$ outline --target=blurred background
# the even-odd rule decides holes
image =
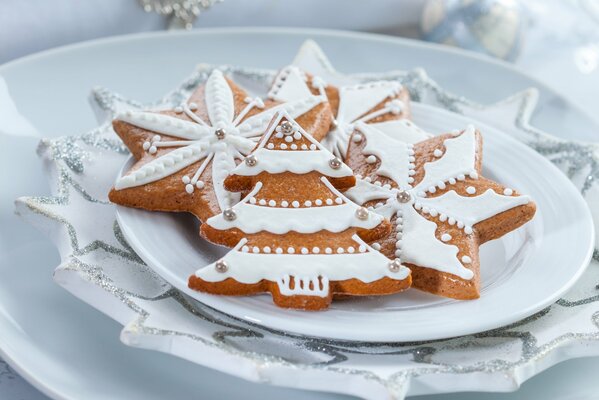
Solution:
[[[109,36],[169,29],[195,29],[240,26],[269,26],[302,27],[352,30],[388,34],[452,45],[509,61],[530,72],[549,86],[562,92],[564,96],[584,109],[597,120],[594,88],[599,88],[599,0],[308,0],[59,0],[0,0],[0,64],[25,55],[62,45]]]

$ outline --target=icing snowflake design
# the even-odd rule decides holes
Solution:
[[[323,145],[339,157],[346,158],[349,140],[356,124],[361,123],[366,123],[387,114],[391,114],[396,118],[400,115],[405,105],[401,100],[392,98],[398,96],[402,89],[402,85],[396,81],[380,81],[376,82],[366,83],[351,86],[344,86],[339,89],[339,107],[333,124],[333,128],[327,135],[323,141]],[[385,103],[383,107],[375,110],[375,107],[386,99],[392,99]]]
[[[401,100],[396,98],[401,93],[403,86],[397,81],[378,81],[345,86],[338,89],[339,103],[336,117],[329,132],[321,143],[337,157],[344,158],[347,152],[349,139],[356,123],[371,123],[377,126],[382,130],[391,133],[398,130],[418,129],[411,124],[401,120],[397,120],[374,123],[373,120],[385,116],[390,116],[395,119],[399,118],[406,106]],[[312,93],[311,88],[325,98],[327,83],[318,76],[313,76],[310,81],[305,73],[295,66],[288,66],[282,70],[276,78],[272,89],[269,93],[269,97],[282,101],[290,101],[305,97]],[[280,88],[283,83],[287,84],[284,90]],[[377,107],[385,101],[382,107]]]
[[[204,95],[208,120],[204,120],[195,112],[198,108],[197,103],[185,103],[175,108],[174,112],[183,118],[153,112],[129,110],[116,116],[116,119],[158,134],[143,143],[143,149],[150,155],[159,154],[154,159],[119,179],[115,186],[116,190],[145,185],[172,175],[193,164],[203,160],[193,175],[182,176],[182,189],[191,194],[196,190],[203,189],[206,183],[199,179],[207,166],[212,162],[212,181],[217,200],[221,209],[225,209],[239,200],[238,194],[227,192],[223,186],[224,179],[236,165],[236,160],[243,159],[254,147],[275,113],[281,109],[296,117],[302,115],[325,100],[321,97],[311,95],[266,109],[263,101],[259,98],[246,97],[244,109],[236,110],[235,94],[220,70],[214,70],[206,81]],[[174,149],[166,153],[158,154],[160,148]],[[175,138],[175,140],[164,140],[160,134]],[[261,110],[250,117],[245,117],[256,109]]]
[[[416,156],[413,144],[391,139],[373,126],[358,123],[355,134],[367,139],[362,151],[367,161],[380,163],[373,177],[359,177],[358,184],[346,192],[347,196],[358,204],[379,201],[371,208],[395,223],[395,258],[401,262],[434,269],[453,274],[465,280],[472,279],[474,272],[467,267],[472,261],[472,255],[463,255],[458,259],[459,247],[451,244],[452,236],[447,232],[437,238],[438,221],[460,229],[460,235],[471,236],[474,232],[474,225],[500,213],[527,203],[531,200],[526,196],[517,196],[512,189],[504,188],[501,194],[490,188],[486,188],[476,169],[477,138],[474,127],[470,126],[463,132],[444,140],[442,148],[433,150],[434,160],[423,164],[424,173],[421,180],[415,184],[416,166]],[[467,181],[466,197],[451,189],[455,183]],[[380,177],[390,179],[394,184],[381,184]],[[439,195],[434,195],[439,191],[445,191]]]

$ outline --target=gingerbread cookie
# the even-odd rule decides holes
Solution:
[[[435,294],[458,299],[473,299],[479,297],[480,282],[478,249],[482,243],[497,238],[529,221],[535,213],[535,205],[528,197],[481,176],[482,164],[482,136],[471,126],[462,132],[443,135],[412,144],[394,140],[372,126],[358,123],[352,136],[360,139],[350,141],[347,162],[359,178],[357,185],[344,194],[357,203],[371,208],[378,213],[390,219],[394,227],[393,232],[373,246],[392,259],[412,269],[413,287]]]
[[[213,70],[204,84],[198,87],[186,102],[171,110],[151,111],[129,111],[119,114],[113,123],[114,129],[137,160],[131,169],[117,181],[109,196],[110,200],[121,205],[159,211],[183,211],[192,213],[203,221],[236,203],[239,199],[239,194],[225,191],[224,180],[230,172],[255,146],[276,112],[285,110],[319,139],[327,132],[331,121],[329,107],[324,97],[311,95],[285,102],[248,97],[245,91],[228,79],[218,70]],[[285,90],[286,86],[284,81],[278,89]]]
[[[401,131],[418,130],[407,120],[410,116],[409,93],[397,80],[385,81],[376,81],[337,87],[328,84],[318,76],[311,76],[301,71],[298,67],[289,66],[281,70],[276,78],[269,96],[280,101],[292,101],[310,94],[318,94],[327,98],[334,116],[330,131],[322,142],[325,147],[341,158],[345,158],[348,146],[348,141],[356,123],[364,123],[373,124],[383,131],[391,135]],[[279,90],[279,84],[287,83],[285,90]]]
[[[248,295],[270,291],[276,306],[308,310],[325,309],[336,296],[356,296],[392,294],[408,288],[410,284],[409,270],[399,263],[390,260],[366,243],[383,239],[389,235],[391,225],[385,218],[353,203],[339,191],[355,185],[355,178],[351,170],[310,135],[286,112],[280,112],[274,119],[255,150],[236,167],[225,181],[225,188],[235,192],[249,192],[241,202],[206,221],[201,227],[202,236],[215,243],[234,248],[220,260],[202,268],[189,278],[189,288],[209,293],[225,295]]]

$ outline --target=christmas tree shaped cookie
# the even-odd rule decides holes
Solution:
[[[441,135],[413,144],[395,140],[370,125],[358,124],[353,135],[360,135],[360,141],[351,141],[346,162],[353,168],[359,179],[356,186],[344,193],[352,200],[390,219],[394,227],[393,233],[373,245],[385,255],[412,269],[413,287],[436,294],[457,299],[473,299],[479,297],[480,282],[478,249],[481,244],[499,237],[529,221],[535,213],[535,205],[528,197],[481,176],[482,166],[482,135],[471,126],[462,132]]]
[[[223,186],[225,178],[241,159],[253,149],[276,112],[282,110],[287,112],[319,139],[327,132],[331,119],[329,107],[324,96],[309,95],[286,102],[269,99],[251,98],[218,70],[213,70],[204,84],[200,85],[185,102],[171,110],[147,111],[127,111],[118,115],[113,123],[114,129],[134,156],[136,162],[128,172],[118,180],[109,195],[111,201],[122,205],[160,211],[182,211],[191,212],[203,221],[236,203],[239,199],[239,194],[226,191]],[[286,85],[284,81],[278,89],[285,90]]]
[[[234,248],[220,260],[197,271],[189,280],[189,288],[213,294],[242,295],[270,292],[277,306],[317,311],[326,308],[335,296],[379,295],[396,293],[410,286],[409,270],[398,262],[390,260],[366,243],[385,238],[390,233],[391,225],[385,218],[353,203],[340,192],[354,185],[355,179],[351,170],[307,133],[284,111],[276,116],[255,150],[236,167],[225,181],[225,188],[235,192],[250,192],[238,204],[207,220],[201,227],[201,234],[210,241]]]

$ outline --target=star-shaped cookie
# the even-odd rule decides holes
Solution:
[[[371,125],[357,124],[350,142],[346,162],[360,178],[357,185],[346,192],[347,196],[357,203],[370,207],[391,220],[395,228],[393,233],[373,246],[392,259],[397,259],[412,270],[414,287],[431,293],[458,299],[473,299],[479,297],[480,283],[478,247],[483,243],[497,238],[529,221],[535,213],[535,205],[529,198],[482,176],[482,135],[471,126],[462,132],[445,134],[413,144],[393,139]]]
[[[392,134],[398,131],[417,130],[417,128],[406,119],[410,117],[409,92],[396,80],[384,80],[345,85],[338,87],[328,83],[318,76],[308,74],[295,66],[288,66],[283,68],[275,79],[273,87],[268,96],[281,101],[293,101],[311,94],[325,96],[329,102],[334,118],[330,131],[323,140],[322,144],[340,158],[345,158],[347,151],[349,138],[356,123],[375,124],[379,129]],[[285,90],[279,89],[282,83],[286,84]]]
[[[245,91],[230,80],[220,70],[214,69],[204,83],[199,86],[183,104],[170,110],[135,111],[131,110],[118,114],[113,123],[114,129],[129,149],[136,161],[129,171],[119,178],[109,195],[110,201],[122,205],[160,211],[179,211],[190,212],[203,221],[236,203],[239,199],[239,194],[226,191],[223,182],[232,169],[253,149],[276,112],[284,111],[296,119],[301,126],[313,132],[317,139],[321,139],[328,131],[331,120],[329,106],[324,96],[311,94],[288,101],[281,101],[248,97]],[[278,90],[286,90],[287,84],[281,81]]]

